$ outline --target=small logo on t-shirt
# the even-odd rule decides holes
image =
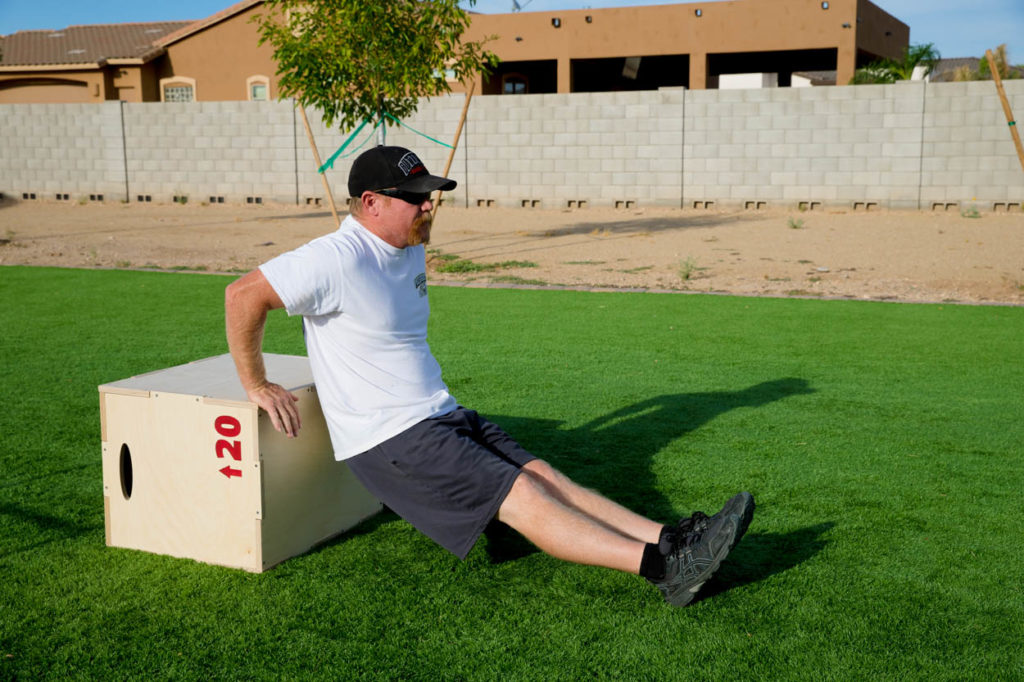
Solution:
[[[421,273],[415,277],[414,283],[419,293],[420,297],[427,296],[427,281],[425,273]]]

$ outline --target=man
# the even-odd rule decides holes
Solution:
[[[673,526],[663,526],[579,485],[521,447],[500,428],[459,405],[449,393],[426,340],[428,314],[424,245],[430,239],[432,191],[455,189],[456,181],[431,175],[415,154],[403,148],[380,146],[357,157],[349,176],[350,212],[336,231],[273,259],[231,284],[226,291],[226,334],[241,382],[251,400],[268,413],[276,429],[294,438],[301,427],[293,396],[266,376],[260,349],[267,311],[284,307],[290,315],[302,315],[308,356],[337,459],[343,459],[372,494],[446,549],[464,559],[490,520],[498,518],[555,558],[640,574],[656,585],[671,605],[687,605],[746,530],[755,508],[750,493],[739,493],[711,518],[699,512]]]

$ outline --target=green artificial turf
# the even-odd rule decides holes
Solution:
[[[501,423],[524,444],[576,479],[647,515],[669,522],[696,509],[712,512],[737,490],[749,489],[759,506],[748,534],[695,605],[673,610],[642,578],[551,560],[506,530],[493,529],[461,563],[389,512],[262,575],[105,546],[97,385],[225,352],[221,296],[231,277],[8,267],[0,269],[0,444],[0,679],[731,679],[1024,679],[1024,584],[1021,495],[1024,484],[1024,309],[677,295],[432,288],[431,343],[457,399]],[[269,318],[265,351],[304,354],[300,322],[276,311]]]

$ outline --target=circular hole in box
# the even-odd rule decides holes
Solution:
[[[125,499],[130,499],[132,493],[133,483],[133,470],[130,449],[127,444],[122,444],[119,457],[119,469],[122,493]]]

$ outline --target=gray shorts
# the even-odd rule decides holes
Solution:
[[[499,427],[483,418],[474,411],[460,407],[447,414],[425,420],[367,451],[346,460],[353,473],[373,495],[423,533],[461,559],[465,558],[489,522],[494,518],[523,466],[535,458]]]

